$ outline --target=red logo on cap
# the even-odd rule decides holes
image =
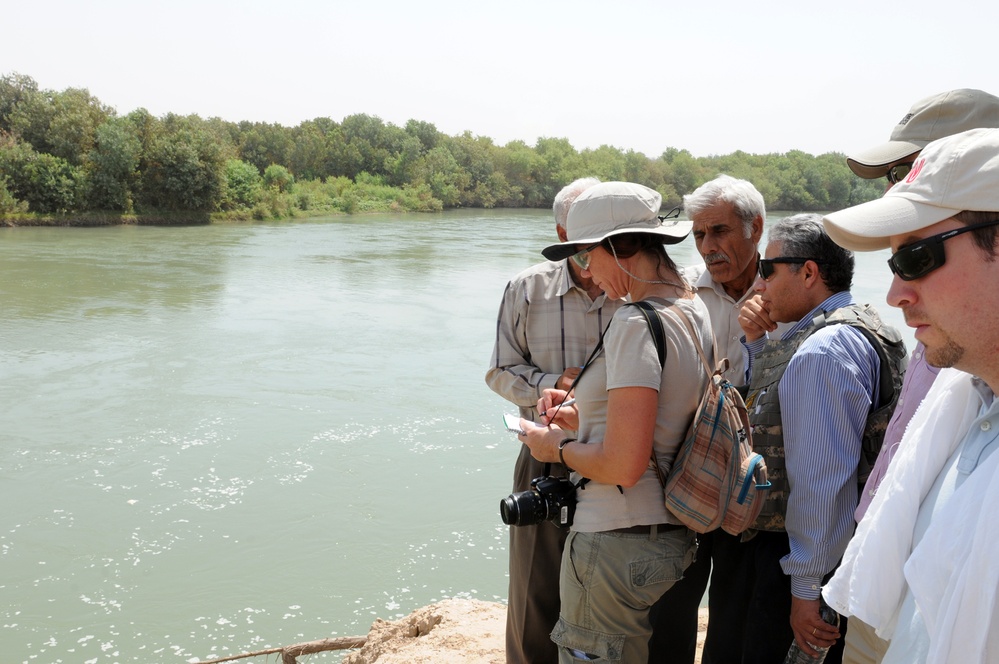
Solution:
[[[912,168],[907,176],[904,181],[907,183],[912,183],[922,169],[925,164],[925,159],[918,159],[914,164]]]

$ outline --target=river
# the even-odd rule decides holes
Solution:
[[[0,505],[0,660],[12,662],[191,662],[326,637],[363,635],[376,617],[392,619],[445,596],[506,600],[506,531],[497,514],[520,444],[499,425],[509,406],[484,385],[499,299],[508,277],[540,259],[539,249],[555,239],[550,212],[498,210],[180,227],[0,228]],[[875,303],[890,322],[904,328],[900,314],[883,303],[888,284],[887,252],[858,254],[857,299]],[[690,238],[670,251],[681,265],[696,255]]]

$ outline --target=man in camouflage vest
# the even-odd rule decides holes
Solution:
[[[823,230],[820,216],[805,214],[780,220],[769,231],[765,257],[759,261],[759,277],[753,287],[757,294],[743,305],[740,315],[750,359],[751,381],[748,402],[755,449],[765,457],[772,485],[754,533],[743,545],[751,570],[731,592],[743,593],[749,607],[743,633],[743,662],[781,662],[793,640],[808,654],[816,655],[815,647],[831,647],[826,662],[838,664],[842,657],[841,628],[824,623],[819,614],[821,585],[836,567],[852,534],[864,458],[875,459],[878,445],[894,407],[906,360],[905,346],[898,331],[883,323],[873,308],[855,302],[850,292],[855,264],[852,253],[836,245]],[[776,340],[766,335],[776,330],[776,322],[793,324]]]

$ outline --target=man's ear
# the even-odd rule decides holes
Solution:
[[[756,245],[758,245],[762,237],[764,225],[764,221],[762,215],[757,215],[752,223],[751,238]]]
[[[817,283],[821,283],[822,281],[819,266],[814,260],[808,260],[803,265],[801,271],[804,273],[803,276],[804,281],[807,287],[810,287]]]
[[[556,225],[558,226],[556,228],[558,237],[561,242],[567,242],[567,233],[564,227]]]

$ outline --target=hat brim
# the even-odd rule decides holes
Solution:
[[[914,232],[954,216],[959,210],[914,201],[901,195],[888,196],[826,215],[823,219],[824,228],[831,239],[839,245],[852,251],[873,251],[890,248],[890,237]]]
[[[927,145],[929,141],[890,141],[881,145],[857,154],[848,156],[847,161],[849,167],[858,176],[865,179],[876,179],[886,176],[888,169],[888,165],[915,153],[919,152]]]
[[[611,236],[629,233],[639,233],[661,235],[663,244],[678,244],[688,236],[692,228],[692,222],[688,220],[671,220],[668,225],[651,228],[643,228],[639,226],[632,226],[616,229],[597,237],[574,239],[564,242],[551,245],[543,249],[542,253],[548,260],[555,261],[566,259],[579,251],[579,245],[589,245],[596,244]]]

